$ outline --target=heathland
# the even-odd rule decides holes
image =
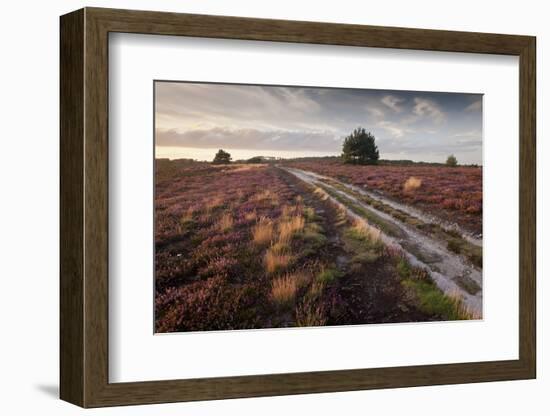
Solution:
[[[155,323],[157,332],[164,332],[431,321],[473,319],[481,317],[482,281],[482,168],[437,166],[410,164],[349,165],[336,158],[276,161],[271,163],[215,164],[185,160],[156,160],[155,195]]]

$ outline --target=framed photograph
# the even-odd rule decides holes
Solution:
[[[536,377],[535,288],[535,37],[91,8],[84,8],[61,17],[61,381],[60,398],[83,407],[92,407],[525,379]]]

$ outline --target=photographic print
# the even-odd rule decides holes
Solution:
[[[164,81],[154,81],[155,203],[155,333],[467,320],[482,319],[482,94]]]

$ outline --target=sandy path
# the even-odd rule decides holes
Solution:
[[[423,222],[437,224],[446,230],[459,232],[464,239],[472,244],[481,247],[482,245],[482,239],[475,236],[461,228],[458,224],[446,222],[435,216],[428,214],[408,205],[400,203],[394,200],[388,198],[376,192],[370,191],[360,187],[340,181],[334,178],[318,174],[314,172],[291,168],[294,170],[302,172],[307,175],[323,181],[331,181],[358,193],[369,197],[385,204],[393,208],[404,212],[413,217],[417,218]]]
[[[482,290],[476,290],[482,288],[482,274],[480,270],[467,263],[462,257],[451,252],[440,242],[420,233],[410,226],[401,222],[395,218],[364,203],[353,196],[324,182],[327,178],[311,172],[292,168],[282,168],[304,182],[323,188],[333,194],[341,197],[371,212],[388,223],[399,228],[401,236],[398,238],[382,233],[382,239],[386,245],[397,245],[402,249],[411,265],[424,268],[429,272],[433,280],[442,291],[448,294],[460,294],[468,308],[479,317],[482,313]],[[366,221],[363,217],[357,214],[350,208],[331,195],[327,193],[332,202],[345,208],[350,217],[359,221]],[[349,184],[341,184],[357,192],[361,191],[358,187],[351,188]],[[395,208],[405,210],[399,203]],[[369,197],[375,197],[368,192]],[[385,199],[380,201],[386,203]]]

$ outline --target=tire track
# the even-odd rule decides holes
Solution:
[[[375,192],[367,190],[358,186],[340,181],[332,177],[325,176],[314,172],[291,168],[295,170],[302,172],[323,182],[332,182],[349,189],[352,191],[368,197],[389,206],[394,209],[402,211],[409,215],[418,219],[425,223],[431,223],[439,225],[443,230],[458,232],[462,238],[470,243],[479,247],[482,247],[482,239],[463,229],[457,224],[444,221],[434,216],[421,211],[415,208],[388,198]]]
[[[422,234],[412,227],[398,220],[390,215],[364,203],[352,195],[325,182],[327,178],[310,172],[288,167],[279,167],[301,180],[322,189],[334,203],[344,208],[352,219],[362,222],[366,222],[379,228],[384,228],[366,220],[365,216],[357,213],[352,207],[360,207],[362,211],[367,211],[378,218],[390,227],[391,234],[382,230],[382,241],[387,245],[398,246],[403,252],[411,265],[427,270],[438,287],[446,294],[460,294],[464,303],[475,316],[482,316],[482,271],[464,261],[462,257],[449,251],[441,242]]]

